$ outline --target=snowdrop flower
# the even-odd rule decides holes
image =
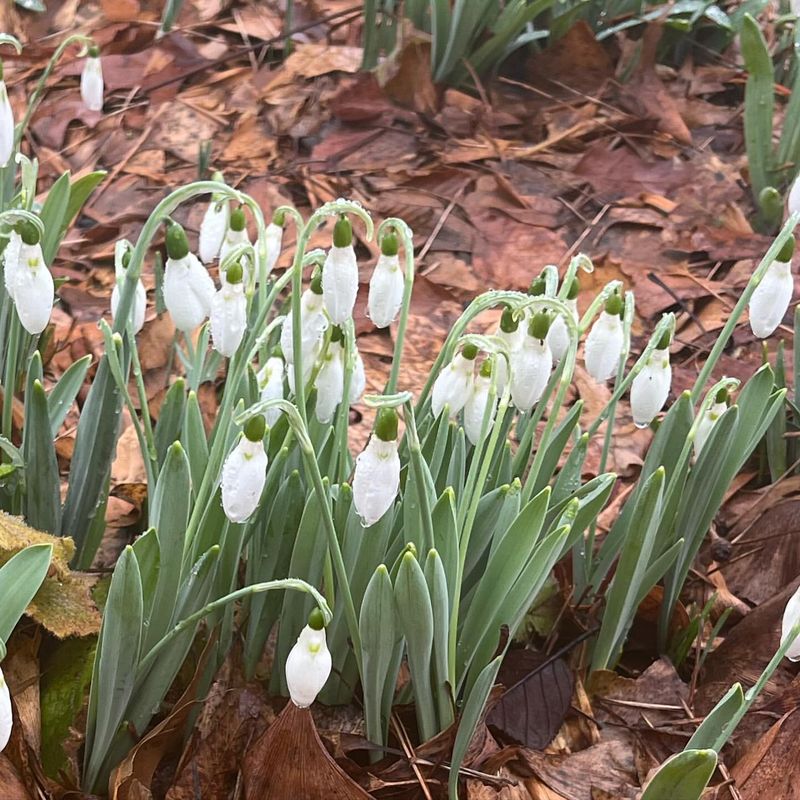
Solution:
[[[800,174],[795,179],[791,187],[788,198],[788,213],[791,214],[800,212]]]
[[[19,238],[9,242],[12,251],[5,258],[6,275],[5,279],[7,292],[14,302],[20,322],[27,332],[34,335],[41,333],[49,322],[54,300],[54,282],[43,256],[38,228],[29,223],[22,223],[19,227]]]
[[[524,329],[520,327],[519,321],[510,307],[506,306],[502,313],[501,320],[494,334],[504,342],[508,351],[509,359],[513,363],[514,355],[520,346],[524,333]],[[494,367],[497,371],[497,391],[499,397],[505,389],[508,378],[508,363],[504,355],[498,355]]]
[[[19,232],[12,228],[9,233],[9,239],[5,249],[3,251],[2,256],[4,267],[4,283],[7,295],[13,300],[13,291],[16,276],[20,268],[20,256],[23,243]]]
[[[703,414],[698,424],[695,434],[694,442],[695,458],[699,458],[701,452],[717,421],[728,408],[728,391],[724,388],[719,390],[712,404]]]
[[[778,258],[770,264],[760,283],[756,287],[749,301],[750,326],[755,336],[765,338],[771,335],[780,324],[787,310],[792,297],[794,286],[791,270],[791,261],[795,245],[794,237],[790,237],[779,253]]]
[[[201,223],[199,235],[199,256],[202,262],[207,264],[213,261],[218,257],[228,229],[230,213],[229,204],[227,199],[214,196],[208,206]],[[222,181],[222,176],[215,173],[214,180]]]
[[[262,367],[257,376],[261,402],[284,398],[284,381],[285,367],[283,359],[280,355],[275,354],[268,358],[266,364]],[[283,411],[277,407],[271,407],[265,411],[264,415],[267,425],[273,428]]]
[[[324,262],[322,273],[322,283],[325,306],[333,324],[340,325],[352,315],[358,289],[358,270],[356,257],[352,242],[352,227],[350,221],[343,215],[334,226],[333,243]]]
[[[0,62],[0,167],[5,167],[12,157],[14,150],[15,128],[13,114],[5,83],[3,79],[3,68]]]
[[[377,414],[374,430],[366,447],[357,458],[353,480],[353,500],[355,508],[361,519],[364,527],[369,527],[379,521],[392,506],[399,492],[401,467],[398,452],[398,416],[393,408],[380,408]]]
[[[597,382],[603,383],[616,374],[624,346],[624,334],[621,316],[623,312],[623,301],[616,291],[605,303],[605,308],[591,329],[585,343],[585,365],[588,372]]]
[[[434,416],[438,417],[446,406],[451,417],[455,417],[464,407],[472,385],[474,360],[477,355],[478,349],[474,344],[467,344],[440,373],[435,380],[431,395],[431,406]]]
[[[90,46],[81,76],[80,90],[83,101],[88,110],[100,112],[103,107],[103,97],[104,85],[101,61],[99,55],[99,48]]]
[[[400,267],[397,236],[393,233],[384,236],[381,242],[381,252],[370,280],[368,300],[368,316],[378,328],[388,327],[395,319],[402,305],[404,290],[404,276]]]
[[[182,226],[173,222],[168,227],[166,237],[167,261],[165,269],[163,294],[166,306],[177,328],[187,333],[193,331],[208,317],[215,294],[214,282],[196,256],[189,251],[188,241]]]
[[[562,315],[558,314],[554,319],[549,330],[547,339],[555,362],[559,363],[566,353],[570,342],[570,335],[568,326]],[[579,283],[575,277],[570,285],[567,297],[563,302],[568,308],[573,320],[577,323],[578,319],[577,304],[577,298],[579,291]]]
[[[283,226],[285,222],[285,216],[284,212],[276,212],[273,217],[265,232],[266,248],[266,256],[265,275],[269,275],[276,265],[280,256],[282,246]]]
[[[11,701],[9,689],[6,683],[1,668],[0,671],[0,753],[4,750],[10,738],[13,720]]]
[[[116,318],[122,291],[121,287],[126,275],[126,271],[130,261],[132,246],[127,240],[119,240],[115,246],[115,272],[116,282],[111,294],[111,310],[112,320]],[[140,278],[136,283],[133,305],[130,312],[131,323],[134,334],[140,332],[144,324],[146,309],[146,291]]]
[[[481,435],[485,411],[491,400],[491,408],[489,420],[490,427],[494,419],[497,403],[497,396],[490,397],[492,366],[492,360],[486,359],[482,364],[478,375],[475,379],[464,409],[464,426],[467,437],[473,445],[477,445],[481,439]]]
[[[236,247],[242,244],[250,244],[250,240],[246,228],[246,219],[243,209],[240,207],[231,211],[229,221],[228,228],[223,240],[219,253],[220,261],[223,261],[228,254]],[[249,284],[249,276],[250,262],[248,257],[244,256],[241,260],[241,264],[243,268],[243,284]],[[220,276],[221,283],[224,284],[227,279],[224,271]]]
[[[316,607],[309,616],[308,623],[303,629],[287,658],[285,669],[286,681],[292,702],[300,708],[306,708],[312,704],[324,686],[330,674],[332,665],[331,655],[327,647],[323,615]]]
[[[637,374],[633,381],[630,394],[630,399],[634,424],[641,429],[648,426],[665,405],[670,391],[672,377],[669,352],[670,336],[668,331],[662,338],[641,371]]]
[[[268,461],[263,442],[266,426],[264,416],[258,415],[249,419],[245,425],[242,437],[228,455],[223,465],[221,484],[223,509],[228,519],[235,523],[242,523],[249,519],[257,507],[265,485]]]
[[[210,313],[210,322],[212,347],[225,357],[231,358],[240,345],[247,326],[247,304],[244,290],[242,265],[234,262],[224,273],[225,279],[212,301]]]
[[[532,317],[525,336],[520,347],[516,352],[512,363],[511,386],[511,397],[514,404],[521,412],[529,412],[541,397],[548,382],[553,365],[553,357],[547,340],[547,336],[551,323],[550,315],[545,311],[539,311]]]
[[[329,423],[332,419],[336,410],[343,398],[344,372],[344,358],[343,335],[340,327],[334,326],[332,330],[332,336],[315,381],[315,387],[317,391],[315,411],[318,420],[322,423]]]
[[[363,360],[356,346],[354,344],[355,352],[355,364],[351,377],[348,400],[350,405],[358,403],[364,393],[366,386],[366,375]]]
[[[322,296],[321,276],[317,270],[312,278],[310,287],[302,294],[300,306],[301,332],[301,354],[304,379],[307,383],[322,348],[324,334],[329,325]],[[280,344],[287,366],[293,366],[295,360],[293,334],[293,315],[290,310],[283,323],[281,333]],[[289,368],[288,374],[290,388],[294,393],[294,370]]]
[[[800,587],[789,600],[786,606],[782,620],[781,644],[784,644],[788,638],[793,628],[800,620]],[[786,653],[786,658],[792,661],[796,661],[800,660],[800,636],[798,636],[790,646]],[[2,750],[2,723],[0,723],[0,750]]]

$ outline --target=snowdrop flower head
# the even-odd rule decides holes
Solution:
[[[283,227],[285,223],[285,212],[276,212],[273,217],[265,232],[266,242],[266,265],[265,274],[269,275],[276,265],[280,256],[282,245]]]
[[[332,666],[332,658],[327,646],[323,614],[316,607],[309,616],[308,623],[303,629],[288,656],[285,667],[286,681],[292,702],[300,708],[307,708],[312,704],[324,686],[330,674]]]
[[[353,481],[353,502],[365,528],[379,521],[392,506],[399,492],[401,467],[398,452],[398,419],[396,411],[391,408],[380,408],[377,414],[374,430],[366,447],[357,458]]]
[[[332,419],[336,410],[343,398],[344,376],[344,357],[343,334],[339,326],[334,326],[329,344],[315,381],[315,387],[317,391],[315,410],[318,420],[323,423],[329,423]]]
[[[545,275],[541,274],[533,280],[529,286],[527,293],[531,296],[544,296],[546,292],[546,280]]]
[[[789,600],[786,606],[783,616],[782,621],[781,644],[784,644],[788,638],[793,628],[800,620],[800,587]],[[793,643],[786,652],[786,658],[792,661],[796,661],[800,660],[800,635],[794,639]],[[2,750],[2,741],[0,738],[0,750]]]
[[[346,216],[342,216],[335,224],[333,235],[333,243],[324,262],[322,273],[322,285],[325,305],[332,322],[339,326],[352,316],[358,289],[358,268],[354,249],[351,223]]]
[[[648,426],[665,405],[670,391],[672,374],[671,370],[669,349],[670,343],[670,333],[666,332],[651,355],[648,361],[634,379],[631,388],[630,397],[633,419],[636,426],[643,429]]]
[[[590,331],[585,344],[585,365],[588,372],[597,382],[603,383],[615,375],[618,368],[624,345],[624,334],[622,320],[622,316],[624,305],[619,293],[615,291],[608,299],[603,310]]]
[[[246,522],[256,509],[265,485],[268,461],[263,442],[267,424],[261,414],[249,419],[245,425],[242,437],[228,455],[223,465],[221,486],[223,509],[228,519],[235,523]]]
[[[5,167],[11,159],[14,151],[15,128],[14,121],[13,112],[8,95],[7,88],[3,78],[3,72],[2,63],[0,63],[0,167]]]
[[[718,391],[713,403],[710,406],[703,414],[698,424],[695,434],[694,442],[695,458],[698,458],[719,418],[724,414],[728,407],[728,394],[727,389],[723,388]]]
[[[122,291],[122,285],[125,279],[132,252],[132,245],[126,240],[119,240],[115,246],[115,276],[116,280],[111,297],[111,310],[112,320],[116,318]],[[131,325],[134,334],[140,332],[144,324],[146,309],[146,291],[140,278],[136,283],[133,305],[130,312]]]
[[[220,262],[238,245],[250,243],[246,227],[246,219],[242,206],[230,211],[229,223],[219,253]],[[243,281],[245,285],[249,284],[250,276],[249,271],[250,265],[248,256],[244,256],[241,260],[243,271]],[[220,274],[221,283],[225,283],[228,275],[224,272]]]
[[[225,279],[213,298],[210,311],[210,323],[213,348],[225,357],[231,358],[240,345],[247,326],[247,305],[243,281],[243,269],[240,263],[234,263],[225,272]]]
[[[542,395],[549,379],[553,364],[553,356],[546,338],[553,319],[547,311],[539,311],[532,316],[525,336],[512,361],[511,384],[511,397],[514,404],[522,413],[530,411]]]
[[[89,48],[86,60],[82,71],[80,88],[83,101],[88,110],[98,112],[102,111],[104,86],[103,75],[99,49],[93,46]]]
[[[191,332],[204,322],[210,313],[215,293],[214,283],[207,271],[194,254],[189,251],[189,245],[184,229],[177,223],[171,222],[167,228],[166,239],[167,259],[164,278],[164,301],[176,327],[185,332]]]
[[[467,437],[472,444],[476,445],[480,442],[484,417],[487,407],[490,407],[489,427],[493,422],[497,404],[497,395],[492,396],[491,391],[493,360],[488,358],[482,364],[478,374],[475,378],[464,409],[464,426]]]
[[[368,316],[378,328],[388,327],[396,318],[402,304],[404,291],[404,276],[400,266],[398,251],[398,242],[396,234],[391,233],[384,236],[381,242],[381,252],[370,280],[368,302]]]
[[[257,377],[261,401],[280,399],[284,398],[284,383],[285,365],[280,351],[277,347],[275,352],[268,358],[266,363],[259,371]],[[265,410],[264,415],[267,425],[273,427],[283,412],[279,407],[272,407]]]
[[[16,248],[5,261],[7,273],[6,278],[6,286],[9,294],[14,302],[20,322],[27,332],[34,335],[41,333],[48,324],[53,306],[55,289],[52,276],[44,260],[41,246],[39,230],[30,222],[23,222],[18,227],[19,240],[12,245]]]
[[[228,229],[230,212],[228,199],[214,196],[208,206],[201,223],[199,235],[199,256],[202,262],[207,264],[215,260],[219,255]],[[213,180],[222,181],[222,174],[216,173]]]
[[[4,750],[9,741],[12,730],[13,718],[10,694],[8,686],[0,668],[0,753]]]
[[[472,385],[474,364],[479,349],[472,343],[464,345],[461,353],[456,354],[452,361],[444,367],[434,382],[431,395],[431,405],[434,416],[438,417],[447,406],[450,417],[455,417],[464,407]]]
[[[514,354],[519,347],[525,332],[511,307],[505,306],[495,335],[503,341],[508,351],[509,359],[513,362]],[[508,380],[508,363],[505,355],[498,355],[494,367],[497,371],[497,394],[502,395]]]
[[[795,242],[793,235],[787,241],[774,261],[769,266],[761,281],[756,287],[749,301],[749,313],[751,329],[756,337],[765,338],[771,335],[781,323],[791,301],[794,285],[791,269],[791,263]]]
[[[566,353],[570,342],[569,328],[562,315],[558,314],[554,319],[548,333],[548,340],[555,363],[559,363]],[[579,291],[579,283],[576,277],[572,279],[567,296],[564,301],[574,322],[578,322],[577,299]]]

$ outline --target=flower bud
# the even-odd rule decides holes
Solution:
[[[284,378],[285,368],[283,359],[279,356],[273,354],[267,361],[257,375],[257,379],[260,391],[260,400],[265,401],[284,398]],[[270,427],[274,426],[282,413],[281,409],[277,407],[271,407],[264,412],[265,421]]]
[[[800,588],[798,588],[787,603],[782,619],[781,644],[784,644],[795,625],[800,621]],[[786,653],[786,658],[792,661],[796,661],[800,660],[800,636],[798,636],[790,646]],[[2,750],[2,741],[0,738],[0,750]]]
[[[102,111],[104,86],[102,67],[98,47],[90,47],[82,72],[80,88],[83,101],[88,110],[98,112]]]
[[[794,237],[790,237],[777,259],[772,262],[751,296],[749,303],[750,326],[755,336],[765,338],[771,335],[781,323],[790,304],[794,287],[791,269],[791,260],[794,248]]]
[[[0,753],[4,750],[9,741],[12,730],[13,722],[13,717],[10,694],[8,686],[5,681],[2,670],[0,668]]]
[[[316,608],[309,617],[309,622],[303,629],[287,658],[285,669],[286,680],[292,703],[301,708],[306,708],[312,704],[324,686],[330,674],[332,666],[331,655],[327,647],[325,630],[321,612]]]
[[[130,259],[132,247],[128,240],[119,240],[115,246],[115,276],[116,280],[111,297],[111,309],[112,321],[116,318],[122,291],[122,284],[126,276],[126,272]],[[131,323],[134,334],[140,332],[144,324],[146,311],[146,291],[140,278],[136,284],[133,304],[130,314]]]
[[[265,423],[263,416],[259,415],[250,419],[245,427],[245,433],[228,455],[223,465],[221,485],[223,509],[228,519],[235,523],[242,523],[249,519],[256,509],[265,485],[268,461],[263,442]]]
[[[325,304],[332,322],[337,325],[341,325],[352,316],[358,289],[358,270],[355,252],[352,243],[352,229],[349,221],[345,216],[338,220],[334,229],[333,244],[326,257],[322,272],[322,285]]]
[[[648,361],[634,379],[631,388],[630,399],[634,424],[641,429],[648,426],[662,409],[667,401],[671,385],[671,370],[669,354],[669,336],[667,335],[666,347],[661,347],[663,340],[659,343],[659,347],[653,351]]]
[[[401,466],[398,451],[398,424],[397,413],[392,408],[382,408],[378,411],[374,431],[364,451],[357,457],[353,481],[353,502],[365,528],[379,521],[392,506],[399,491]]]
[[[623,306],[622,301],[618,294],[614,293],[606,302],[605,309],[594,324],[586,340],[584,356],[587,372],[599,383],[605,382],[616,374],[624,346],[624,332],[621,317]]]
[[[474,380],[471,390],[464,409],[464,426],[467,437],[474,446],[480,442],[485,411],[490,402],[492,363],[491,359],[486,359],[481,366],[478,376]],[[489,424],[492,424],[496,410],[497,399],[496,395],[491,399],[492,405]]]
[[[165,304],[175,325],[178,329],[188,333],[196,329],[209,316],[215,296],[214,283],[207,271],[194,254],[190,253],[187,239],[182,227],[174,222],[167,227],[166,242],[168,257],[165,269],[163,293]]]
[[[431,405],[433,416],[438,417],[447,405],[450,417],[455,417],[464,407],[471,388],[474,363],[477,352],[475,345],[467,344],[461,354],[456,354],[452,361],[440,372],[433,385],[431,396]]]
[[[8,95],[5,83],[2,79],[2,68],[0,65],[0,167],[7,166],[13,155],[14,150],[15,128],[13,112]]]
[[[247,303],[242,282],[243,270],[241,264],[235,263],[230,266],[225,274],[226,279],[213,297],[210,312],[210,322],[212,347],[224,356],[230,358],[237,350],[243,338],[247,325]]]
[[[553,320],[547,335],[547,339],[555,362],[559,363],[566,353],[570,342],[570,335],[568,326],[565,320],[561,314],[557,314]],[[577,323],[578,319],[576,299],[567,299],[563,302],[569,310],[571,318]]]
[[[402,304],[404,291],[404,277],[399,262],[397,238],[395,234],[389,234],[383,237],[381,244],[381,252],[370,281],[367,313],[378,328],[387,328],[396,317]]]
[[[724,414],[728,407],[728,395],[727,390],[723,389],[719,390],[712,404],[703,414],[699,422],[695,433],[694,444],[695,458],[699,458],[700,454],[714,427],[720,417]]]
[[[224,199],[216,201],[212,199],[207,208],[200,226],[199,239],[199,256],[202,262],[207,264],[215,260],[219,255],[228,227],[230,214],[228,201]]]

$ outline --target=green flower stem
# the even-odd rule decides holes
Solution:
[[[545,297],[555,297],[558,289],[558,283],[559,279],[558,270],[556,266],[552,264],[548,264],[543,269],[541,274],[545,280]]]
[[[258,203],[248,195],[244,195],[244,204],[250,209],[256,223],[257,231],[256,245],[253,250],[253,280],[255,280],[255,274],[258,269],[258,281],[259,301],[262,306],[267,301],[268,291],[266,269],[266,224],[262,210]]]
[[[579,268],[588,273],[594,272],[594,266],[590,258],[583,253],[579,253],[571,259],[562,282],[558,297],[561,300],[566,300],[569,292],[572,281],[576,276]]]
[[[698,376],[691,393],[692,403],[696,403],[703,391],[704,387],[733,333],[738,322],[749,302],[756,288],[760,283],[772,263],[777,257],[783,246],[793,233],[794,229],[800,220],[800,211],[790,215],[765,255],[759,263],[724,326]]]
[[[409,442],[409,459],[416,478],[418,490],[418,497],[423,525],[424,547],[424,552],[428,552],[435,545],[435,537],[432,525],[432,518],[425,476],[421,445],[418,434],[413,404],[409,401],[405,407],[406,436]]]
[[[306,424],[295,405],[287,400],[276,399],[258,402],[235,419],[237,424],[244,424],[246,420],[273,407],[280,408],[285,414],[298,442],[322,512],[322,521],[328,537],[328,548],[339,585],[339,592],[343,600],[345,616],[360,676],[362,675],[362,662],[359,626],[347,573],[332,513],[330,495],[326,490]]]
[[[623,287],[622,281],[614,280],[606,284],[598,295],[594,299],[587,310],[581,318],[579,324],[579,328],[581,335],[589,330],[595,318],[603,308],[607,299],[617,290]]]
[[[336,413],[335,426],[335,444],[331,469],[329,473],[332,477],[338,475],[338,482],[344,482],[347,478],[350,471],[348,441],[350,404],[349,395],[356,362],[356,333],[352,317],[343,324],[344,344],[344,368],[342,401]]]
[[[386,394],[394,394],[397,390],[400,369],[409,314],[415,274],[415,261],[414,256],[413,233],[411,229],[402,219],[393,217],[383,221],[378,229],[378,242],[385,230],[393,229],[399,236],[402,242],[405,261],[404,290],[403,299],[396,334],[392,365],[389,379],[385,390]]]
[[[132,369],[137,389],[144,437],[147,445],[147,451],[143,453],[145,460],[149,460],[154,477],[158,476],[159,469],[153,429],[150,416],[148,399],[138,352],[133,331],[129,328],[130,345],[132,360]]]

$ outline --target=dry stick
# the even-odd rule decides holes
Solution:
[[[393,728],[408,761],[420,785],[426,800],[433,800],[424,777],[418,768],[416,756],[404,728],[402,724],[396,715],[392,713],[391,718]]]
[[[469,184],[472,182],[473,178],[469,178],[462,183],[456,191],[451,200],[440,216],[432,231],[416,258],[419,263],[429,251],[429,250],[455,206],[460,199]],[[422,273],[424,277],[433,270],[433,267]]]
[[[560,260],[559,265],[567,263],[573,255],[577,251],[588,236],[611,207],[611,204],[605,204],[595,216],[577,239]]]

